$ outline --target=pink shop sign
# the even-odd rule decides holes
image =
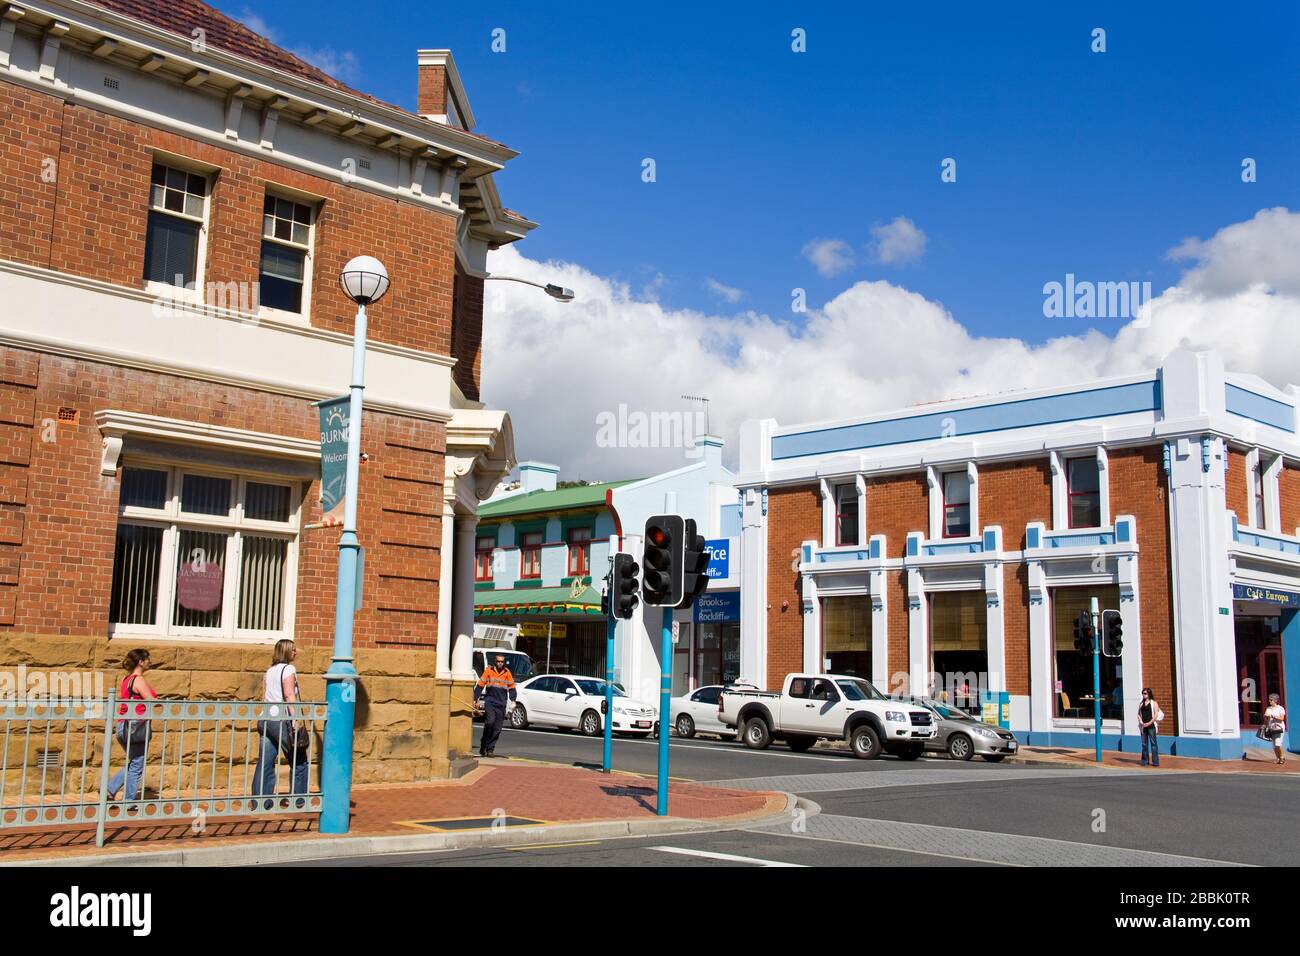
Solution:
[[[187,562],[178,567],[177,582],[177,599],[181,607],[194,611],[209,612],[219,607],[222,601],[224,569],[214,562]]]

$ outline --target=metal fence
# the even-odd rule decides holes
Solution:
[[[106,824],[185,819],[198,831],[213,817],[244,817],[268,814],[319,814],[322,803],[318,764],[326,713],[325,702],[280,703],[200,700],[118,700],[112,692],[107,699],[72,699],[2,704],[3,741],[0,753],[0,830],[95,823],[97,847],[103,845]],[[305,729],[305,750],[291,743],[300,733],[290,727]]]

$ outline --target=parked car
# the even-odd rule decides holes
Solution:
[[[709,734],[731,738],[735,736],[735,728],[727,726],[718,718],[718,706],[721,693],[728,687],[752,689],[757,690],[756,685],[739,681],[729,685],[708,685],[671,700],[672,729],[679,737],[690,738],[699,733]]]
[[[945,751],[955,760],[968,760],[976,754],[990,762],[998,762],[1018,751],[1018,742],[1013,733],[996,726],[984,723],[965,711],[946,703],[928,698],[903,697],[899,695],[895,699],[924,706],[936,715],[937,735],[924,746],[926,750]]]
[[[518,699],[508,716],[513,728],[522,729],[531,725],[542,725],[568,729],[577,729],[587,736],[599,736],[603,731],[602,714],[605,702],[605,681],[601,678],[551,674],[534,677],[518,685]],[[654,732],[657,714],[656,709],[645,703],[632,700],[616,684],[613,689],[612,728],[614,732],[645,736]]]
[[[864,678],[829,674],[790,674],[786,679],[781,693],[728,688],[719,697],[719,719],[725,726],[741,728],[741,739],[752,749],[766,749],[774,739],[784,740],[793,751],[806,751],[819,739],[845,739],[855,756],[864,759],[876,758],[883,750],[908,761],[921,757],[925,745],[936,733],[934,714],[929,708],[888,699]]]

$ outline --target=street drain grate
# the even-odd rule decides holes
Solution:
[[[545,821],[527,818],[508,816],[489,816],[442,820],[422,821],[412,821],[412,825],[435,830],[467,830],[542,825]]]

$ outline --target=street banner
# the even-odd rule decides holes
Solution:
[[[342,397],[318,403],[320,419],[321,471],[320,497],[322,514],[321,524],[325,526],[342,526],[346,500],[346,474],[349,410],[350,396]]]

